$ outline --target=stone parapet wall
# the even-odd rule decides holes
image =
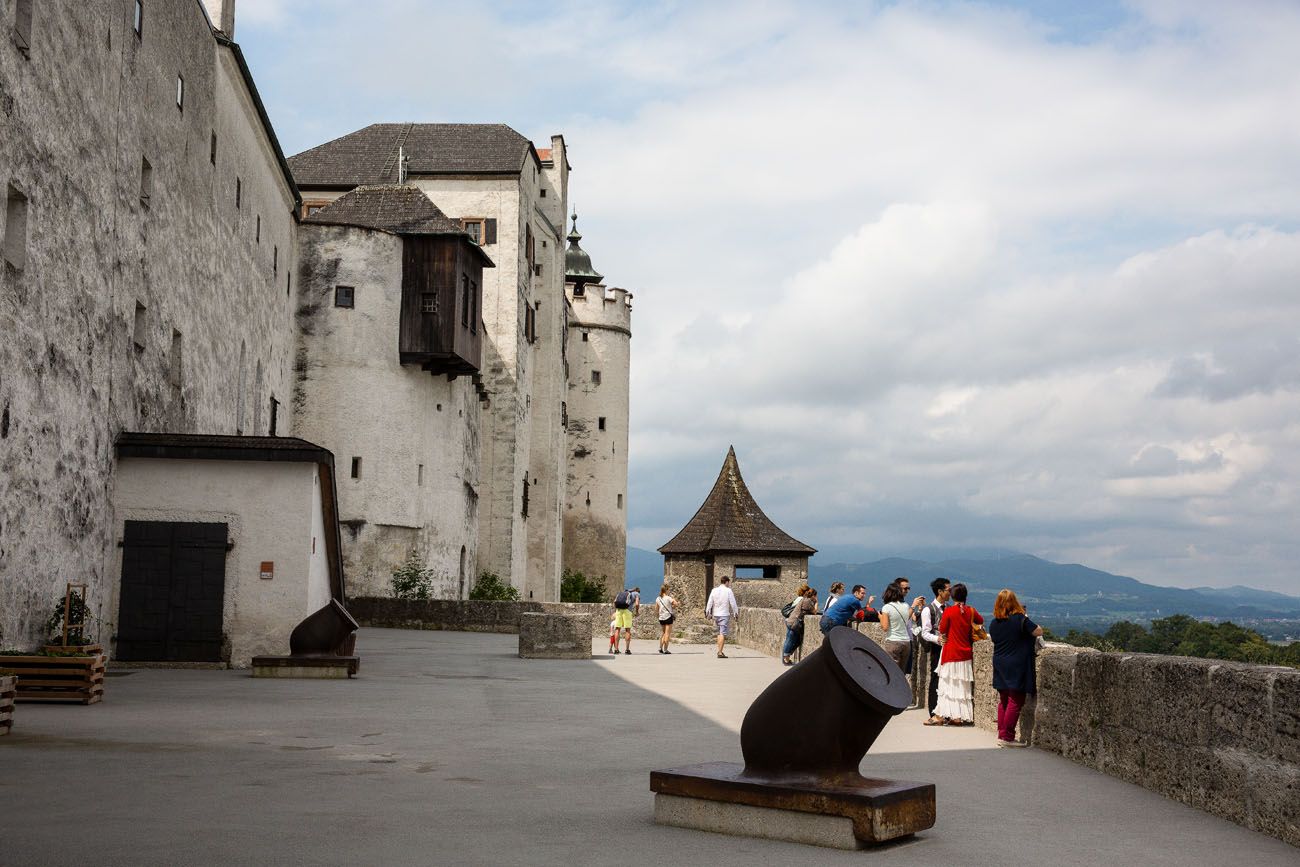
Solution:
[[[1050,643],[1038,656],[1038,693],[1021,718],[1022,737],[1038,747],[1300,847],[1300,670],[1192,658],[1100,652]],[[746,608],[738,619],[736,637],[739,644],[778,657],[786,630],[779,611]],[[995,732],[998,695],[992,687],[992,645],[986,641],[975,644],[975,722],[980,728]],[[808,617],[803,647],[805,656],[822,643],[817,617]],[[912,669],[915,692],[924,699],[927,673],[917,659]],[[862,624],[858,629],[879,642],[881,630],[873,624]]]
[[[591,630],[593,637],[607,636],[614,609],[610,603],[548,603],[524,601],[402,600],[384,597],[360,597],[349,600],[348,610],[361,625],[375,627],[518,634],[521,613],[586,614],[591,617]],[[639,614],[634,615],[633,638],[657,641],[660,629],[653,605],[643,604]],[[678,616],[674,631],[681,632],[688,626],[705,624],[705,620]]]

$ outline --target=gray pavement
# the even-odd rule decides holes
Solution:
[[[924,728],[919,710],[892,721],[864,762],[864,773],[937,783],[938,825],[907,842],[855,853],[655,826],[647,775],[654,768],[711,760],[740,760],[737,731],[748,704],[782,669],[776,661],[738,648],[719,661],[708,646],[679,646],[666,658],[643,640],[631,656],[599,656],[591,662],[520,660],[515,636],[366,629],[357,640],[363,671],[356,681],[255,680],[238,671],[144,670],[109,678],[104,703],[91,707],[21,704],[12,737],[0,738],[0,865],[370,864],[473,865],[753,865],[794,863],[989,864],[1297,865],[1300,853],[1288,845],[1043,752],[998,750],[984,731]]]

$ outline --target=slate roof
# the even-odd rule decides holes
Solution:
[[[764,514],[748,490],[741,475],[735,453],[731,446],[716,482],[705,501],[694,516],[674,538],[658,549],[661,554],[758,553],[797,556],[813,555],[816,550],[786,534]]]
[[[520,174],[528,156],[536,154],[530,140],[504,124],[484,124],[384,123],[372,125],[290,157],[288,163],[300,188],[332,188],[397,182],[398,178],[397,156],[399,148],[408,159],[408,174]]]
[[[118,457],[141,457],[165,459],[315,462],[333,466],[333,455],[329,450],[301,438],[288,437],[131,432],[121,432],[115,440],[115,446]]]
[[[302,220],[306,223],[352,226],[382,230],[397,234],[451,234],[468,236],[458,222],[449,218],[418,188],[406,185],[375,185],[358,187],[311,215]]]

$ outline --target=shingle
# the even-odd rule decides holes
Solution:
[[[436,124],[388,123],[369,126],[291,157],[287,161],[300,187],[348,187],[366,184],[394,183],[398,180],[397,154],[400,148],[408,160],[408,174],[519,174],[532,147],[529,140],[504,124]]]
[[[717,480],[705,501],[689,522],[674,538],[658,549],[661,554],[700,554],[730,552],[739,553],[758,553],[801,556],[814,554],[815,550],[785,533],[764,514],[748,490],[741,475],[733,446],[729,450]]]
[[[304,219],[304,223],[312,224],[352,226],[375,229],[400,234],[450,234],[468,236],[458,222],[450,219],[418,188],[407,185],[375,185],[357,187],[332,203]]]

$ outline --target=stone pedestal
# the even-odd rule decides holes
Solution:
[[[590,659],[592,655],[592,616],[587,613],[548,614],[544,613],[522,613],[519,620],[519,656],[523,658],[552,659]]]
[[[346,679],[356,675],[359,669],[359,656],[333,656],[311,657],[291,656],[262,656],[252,658],[251,664],[252,676],[262,678],[339,679]]]
[[[655,792],[655,819],[656,823],[743,836],[751,836],[846,849],[865,848],[932,828],[935,822],[935,785],[865,778],[837,783],[815,780],[797,781],[746,776],[742,765],[731,763],[708,763],[651,772],[651,790]]]

